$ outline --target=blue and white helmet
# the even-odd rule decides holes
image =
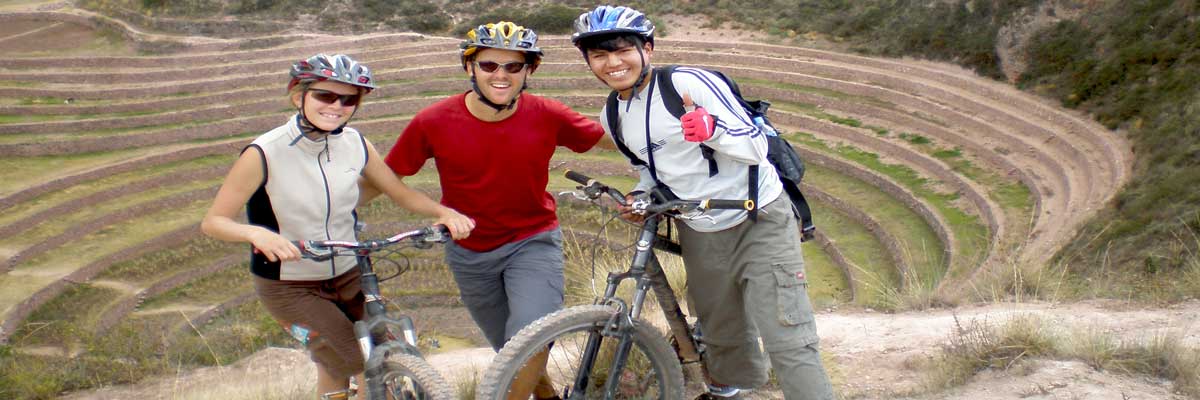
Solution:
[[[593,10],[580,15],[574,25],[575,32],[570,39],[578,47],[580,41],[586,38],[601,35],[620,33],[635,33],[641,36],[648,42],[653,43],[653,36],[655,29],[654,23],[641,12],[629,7],[601,5]]]

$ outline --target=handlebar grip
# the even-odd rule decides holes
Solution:
[[[755,205],[753,200],[724,200],[715,199],[711,200],[705,200],[701,202],[700,207],[706,209],[726,209],[745,210],[749,211],[754,209]]]
[[[580,184],[585,185],[590,185],[595,180],[585,175],[569,169],[565,171],[565,177]]]

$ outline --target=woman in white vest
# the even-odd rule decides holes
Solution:
[[[374,146],[361,133],[345,125],[360,107],[362,98],[376,88],[370,69],[347,56],[319,54],[293,64],[288,88],[289,98],[298,111],[286,123],[258,137],[244,149],[230,171],[202,223],[202,231],[217,239],[252,244],[251,270],[259,298],[275,319],[309,350],[318,370],[317,391],[319,395],[347,390],[350,376],[362,374],[365,364],[353,334],[353,322],[363,317],[363,298],[354,257],[341,257],[321,262],[302,259],[292,240],[355,240],[356,208],[360,199],[360,180],[381,191],[403,208],[435,218],[435,223],[447,226],[455,239],[465,238],[474,226],[474,221],[403,184],[382,161]],[[248,223],[239,223],[234,217],[245,204]]]

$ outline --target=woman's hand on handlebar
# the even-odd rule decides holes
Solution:
[[[301,252],[293,243],[277,233],[271,231],[260,227],[255,227],[256,229],[250,233],[248,238],[250,242],[254,247],[254,251],[262,254],[267,257],[269,261],[273,262],[280,261],[295,261],[301,259]]]
[[[646,216],[642,214],[635,214],[632,205],[635,199],[638,197],[636,193],[632,193],[625,196],[625,204],[618,204],[617,209],[619,212],[622,219],[632,223],[641,223],[645,220]]]
[[[475,226],[474,220],[448,207],[444,207],[434,224],[438,224],[446,226],[451,231],[451,237],[456,240],[464,239],[468,237],[470,232]]]

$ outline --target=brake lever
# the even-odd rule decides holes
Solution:
[[[327,261],[333,258],[334,254],[333,250],[327,247],[317,246],[314,241],[309,240],[299,241],[301,251],[309,256],[305,257],[317,261]]]
[[[632,213],[639,215],[647,215],[647,209],[652,203],[651,199],[647,196],[637,196],[632,201],[629,206],[633,209]]]
[[[678,219],[693,221],[706,221],[712,224],[716,224],[715,218],[710,215],[703,214],[704,212],[697,210],[693,210],[686,213],[681,213],[675,216]]]
[[[412,246],[418,249],[427,249],[432,248],[435,243],[444,243],[450,240],[450,234],[448,228],[440,225],[436,225],[425,229],[425,234],[412,239]]]
[[[595,200],[588,197],[576,191],[562,191],[564,192],[559,192],[559,196],[566,195],[570,195],[576,199],[584,201],[590,201]]]

